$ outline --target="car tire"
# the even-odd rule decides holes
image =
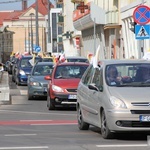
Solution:
[[[113,138],[113,133],[111,133],[108,127],[107,123],[106,114],[105,116],[105,112],[106,111],[102,110],[101,117],[101,134],[104,139],[109,139]]]
[[[15,82],[14,76],[12,76],[12,81]]]
[[[89,128],[89,124],[85,122],[84,122],[81,109],[80,108],[79,106],[77,109],[77,116],[78,124],[78,128],[81,130],[88,130]]]
[[[28,99],[28,100],[32,100],[33,98],[33,96],[28,93],[27,95]]]
[[[50,96],[47,96],[47,104],[48,110],[55,110],[55,106],[51,101]]]
[[[16,78],[16,83],[19,87],[21,85],[18,78]]]

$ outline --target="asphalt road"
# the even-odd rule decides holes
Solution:
[[[110,140],[106,140],[101,137],[100,130],[92,125],[88,131],[80,131],[77,126],[76,114],[76,110],[72,109],[58,109],[53,111],[49,111],[46,106],[46,100],[42,100],[40,99],[28,101],[27,98],[27,86],[17,86],[13,83],[10,82],[10,89],[12,101],[12,105],[1,105],[0,108],[0,150],[34,150],[32,149],[41,150],[111,150],[121,150],[119,149],[126,150],[149,150],[150,146],[148,146],[148,135],[143,133],[133,134],[134,133],[122,134],[117,135],[115,139]]]

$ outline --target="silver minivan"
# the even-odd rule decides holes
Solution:
[[[80,130],[88,130],[90,125],[93,125],[97,127],[101,128],[101,134],[103,138],[107,139],[113,137],[114,133],[119,132],[136,131],[150,131],[150,62],[146,60],[102,60],[96,67],[91,64],[85,72],[78,86],[77,93],[77,112],[78,126]]]

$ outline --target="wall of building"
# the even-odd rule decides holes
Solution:
[[[142,58],[144,54],[145,53],[149,50],[150,46],[150,40],[144,40],[144,48],[143,45],[143,40],[139,40],[135,39],[135,34],[129,29],[132,27],[130,23],[133,22],[134,22],[133,15],[133,13],[136,8],[137,7],[142,4],[143,1],[144,3],[144,5],[150,6],[150,2],[147,0],[141,1],[143,0],[137,0],[135,1],[129,1],[129,3],[125,6],[121,8],[121,12],[122,28],[122,32],[124,43],[125,53],[125,57],[127,58],[131,58],[129,57],[134,56],[136,58]],[[143,49],[144,51],[141,50]]]

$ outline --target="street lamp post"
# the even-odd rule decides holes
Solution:
[[[34,15],[34,13],[32,13],[30,14],[31,18],[31,49],[33,55],[33,29],[32,22],[32,18]]]

